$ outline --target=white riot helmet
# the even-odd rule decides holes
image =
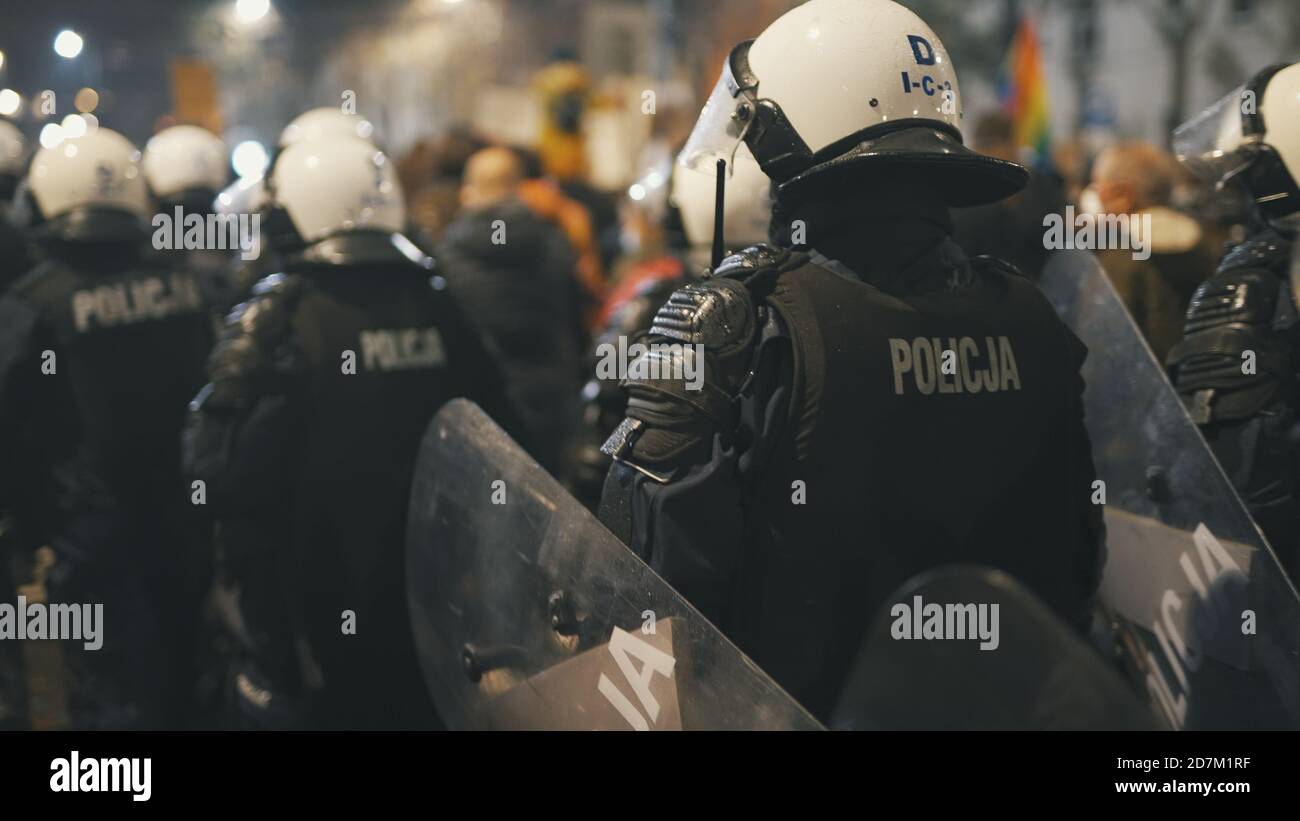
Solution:
[[[905,169],[918,184],[929,184],[952,207],[993,202],[1022,189],[1028,172],[1016,164],[978,154],[962,144],[962,107],[955,69],[940,39],[915,13],[890,0],[810,0],[781,16],[754,40],[741,43],[733,51],[681,157],[687,164],[712,174],[717,159],[740,163],[736,147],[743,141],[783,198],[807,192],[817,183],[863,178],[889,167]]]
[[[405,228],[405,204],[395,168],[382,151],[365,141],[352,137],[335,137],[297,142],[283,150],[266,182],[270,208],[265,225],[270,241],[278,250],[290,251],[340,234],[362,232],[397,234]]]
[[[81,137],[65,139],[55,146],[39,150],[32,161],[26,182],[26,197],[32,221],[47,238],[75,241],[134,240],[147,229],[150,207],[146,183],[140,166],[141,154],[131,142],[117,132],[102,127]]]
[[[737,160],[725,186],[723,216],[727,244],[734,250],[767,242],[771,215],[771,181],[760,169],[746,145],[742,144],[737,149]],[[679,212],[686,240],[692,248],[708,248],[713,240],[716,205],[716,180],[711,168],[705,171],[679,161],[673,170],[669,201]]]
[[[1285,217],[1300,210],[1300,63],[1269,66],[1173,132],[1173,146],[1176,156],[1200,177],[1220,187],[1235,179],[1245,187],[1266,219]]]
[[[204,128],[192,125],[178,125],[163,130],[152,137],[146,145],[142,164],[146,179],[155,197],[163,201],[200,197],[209,202],[228,182],[226,146],[223,140]]]
[[[359,115],[345,112],[335,107],[321,107],[304,112],[291,121],[282,131],[278,144],[279,148],[285,148],[300,141],[321,139],[333,137],[353,137],[368,141],[373,137],[373,124]]]

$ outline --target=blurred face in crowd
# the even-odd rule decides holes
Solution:
[[[486,207],[513,196],[523,179],[523,166],[518,156],[508,148],[494,147],[477,151],[467,163],[460,194],[460,202],[466,209],[476,209]]]
[[[1126,214],[1137,213],[1154,207],[1168,205],[1172,191],[1174,165],[1171,157],[1155,145],[1143,142],[1131,142],[1111,147],[1101,153],[1093,167],[1091,186],[1096,193],[1105,214]]]

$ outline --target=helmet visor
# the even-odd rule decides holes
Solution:
[[[1253,95],[1246,94],[1245,86],[1240,86],[1176,129],[1172,136],[1173,150],[1179,161],[1187,166],[1196,176],[1209,183],[1218,185],[1240,172],[1249,164],[1251,157],[1250,143],[1244,138],[1242,125],[1245,106],[1253,104]]]
[[[700,113],[695,127],[678,157],[678,163],[686,168],[714,175],[717,161],[721,159],[731,165],[744,138],[746,128],[753,118],[753,105],[748,96],[742,93],[731,72],[730,65],[726,63],[718,81]],[[749,161],[756,163],[751,154]]]

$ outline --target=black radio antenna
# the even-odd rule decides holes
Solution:
[[[727,164],[725,159],[718,159],[716,167],[715,208],[713,235],[712,258],[712,267],[715,271],[722,262],[724,251],[724,231],[725,175]]]

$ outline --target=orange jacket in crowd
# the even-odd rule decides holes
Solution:
[[[566,196],[554,182],[544,179],[525,180],[517,191],[518,198],[537,215],[557,225],[563,232],[574,249],[577,260],[575,275],[589,297],[589,307],[584,313],[588,329],[592,327],[606,290],[602,264],[590,215],[584,206]]]

